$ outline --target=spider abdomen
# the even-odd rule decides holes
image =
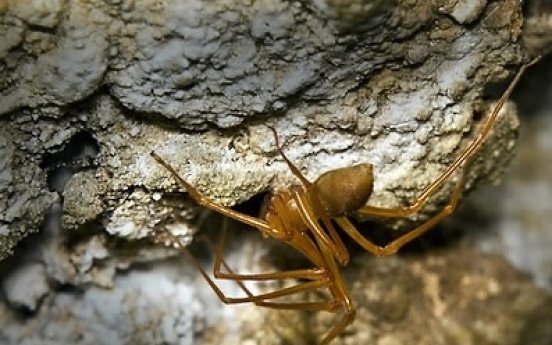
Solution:
[[[373,168],[371,164],[365,163],[327,172],[319,177],[314,184],[316,193],[322,205],[330,217],[340,216],[348,214],[357,210],[366,204],[373,190]]]

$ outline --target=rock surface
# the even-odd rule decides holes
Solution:
[[[408,203],[436,178],[472,139],[514,70],[529,57],[522,41],[534,52],[545,50],[547,39],[521,40],[522,10],[520,1],[383,1],[379,0],[277,1],[156,1],[15,1],[0,3],[0,222],[1,344],[199,344],[254,344],[313,343],[333,322],[331,315],[273,311],[247,305],[223,308],[198,274],[174,252],[149,241],[153,230],[166,227],[189,243],[199,227],[218,229],[210,214],[197,207],[148,155],[154,149],[204,194],[225,205],[239,204],[262,192],[285,188],[296,181],[275,149],[267,124],[276,128],[286,153],[311,181],[329,170],[367,161],[375,166],[376,182],[370,204],[389,208]],[[403,343],[436,344],[443,339],[452,344],[524,344],[523,339],[549,340],[550,297],[495,254],[485,254],[464,245],[456,245],[436,251],[379,260],[359,253],[344,273],[358,307],[359,318],[336,343]],[[467,175],[466,186],[469,191],[481,182],[498,182],[515,152],[518,122],[514,105],[505,106],[493,133]],[[227,261],[242,271],[264,272],[275,265],[264,241],[236,236]],[[383,222],[382,227],[402,230],[440,210],[449,196],[447,187],[410,222]],[[536,7],[530,6],[530,24],[537,20]],[[539,285],[546,286],[547,274],[539,276]],[[482,241],[485,250],[501,246]],[[233,284],[223,284],[230,293],[237,293]],[[207,254],[197,253],[209,268]],[[528,267],[527,261],[513,260],[521,267]],[[258,290],[276,287],[259,285]]]
[[[0,198],[1,225],[0,259],[9,255],[18,241],[39,228],[41,216],[63,195],[63,223],[69,230],[98,220],[111,235],[130,240],[147,237],[158,223],[181,227],[183,233],[193,233],[193,208],[185,209],[154,192],[176,190],[173,181],[147,154],[154,148],[203,193],[227,206],[242,202],[263,191],[287,187],[295,181],[275,151],[267,125],[275,126],[289,156],[311,180],[326,171],[366,161],[375,166],[376,179],[371,204],[392,207],[409,202],[436,177],[470,140],[478,126],[472,119],[490,111],[482,99],[486,84],[508,78],[507,68],[525,60],[519,41],[523,19],[519,2],[453,1],[368,1],[296,2],[266,1],[230,6],[225,2],[167,2],[32,2],[3,4],[0,28],[7,38],[0,50],[0,69],[5,77],[0,89],[0,104],[4,157],[1,168],[7,182]],[[496,125],[497,136],[488,140],[486,155],[469,171],[467,187],[471,189],[473,180],[497,181],[512,155],[518,126],[514,109],[507,106],[501,120]],[[447,196],[445,192],[425,209],[419,220],[439,209]]]

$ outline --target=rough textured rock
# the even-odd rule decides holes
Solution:
[[[551,323],[552,317],[539,311],[552,308],[552,299],[549,293],[536,288],[529,277],[514,270],[504,259],[483,254],[465,245],[454,245],[446,251],[384,258],[375,258],[365,253],[357,255],[352,263],[343,271],[357,307],[357,319],[335,343],[340,344],[398,344],[413,343],[426,345],[443,344],[527,344],[523,337]],[[316,339],[327,332],[337,320],[334,314],[326,313],[303,314],[303,319],[298,319],[297,312],[269,311],[265,325],[261,334],[251,332],[252,344],[314,344]],[[552,340],[552,333],[543,334],[538,344],[546,344]],[[536,322],[534,314],[547,315]],[[278,329],[287,327],[286,334]]]
[[[58,196],[46,188],[46,177],[39,165],[40,156],[26,151],[24,145],[29,143],[21,140],[8,126],[0,128],[0,239],[0,259],[4,258],[11,253],[15,245],[31,233],[38,231],[45,214],[49,207],[59,200]]]
[[[520,38],[523,19],[520,1],[380,1],[340,0],[291,2],[281,1],[158,1],[14,1],[0,3],[0,226],[0,260],[10,256],[18,244],[19,254],[4,261],[0,267],[2,286],[0,343],[13,344],[53,343],[60,344],[164,343],[168,344],[215,343],[275,344],[319,337],[332,321],[325,315],[271,312],[249,306],[222,308],[194,270],[178,261],[166,262],[177,253],[152,245],[148,239],[155,228],[168,228],[189,243],[202,223],[213,230],[220,226],[186,197],[147,153],[155,149],[203,193],[226,206],[241,203],[262,192],[283,188],[295,181],[277,153],[267,124],[276,127],[287,154],[312,181],[325,171],[361,162],[374,163],[376,175],[375,189],[370,204],[391,207],[407,203],[440,174],[473,137],[512,73],[528,56]],[[547,339],[548,297],[499,259],[458,247],[446,253],[360,262],[362,255],[345,272],[359,306],[359,319],[341,340],[347,343],[369,338],[383,344],[416,339],[431,345],[435,339],[422,331],[434,326],[449,341],[514,345],[517,335]],[[514,105],[506,106],[479,158],[468,173],[467,190],[481,182],[498,182],[515,149],[518,124]],[[266,271],[270,265],[263,242],[238,239],[227,260],[244,271]],[[448,196],[447,187],[412,221],[420,221],[442,207]],[[434,290],[465,282],[472,289],[437,298]],[[517,294],[527,299],[521,307],[500,304]],[[481,315],[484,329],[474,329],[467,321]],[[428,317],[417,325],[405,309]],[[404,293],[420,296],[420,302],[404,301]],[[385,223],[388,228],[404,228],[409,222]],[[474,316],[487,303],[493,306]],[[296,331],[290,324],[308,326]],[[531,20],[539,17],[531,6]],[[40,234],[21,240],[40,229]]]
[[[0,72],[5,76],[0,93],[0,112],[10,152],[3,165],[32,177],[33,183],[22,185],[16,193],[2,192],[2,203],[16,206],[18,214],[36,215],[47,210],[63,192],[64,225],[71,229],[98,219],[110,234],[128,239],[145,238],[158,223],[171,224],[190,234],[195,230],[187,224],[195,212],[169,202],[152,190],[175,190],[173,182],[147,155],[154,148],[214,201],[229,205],[239,203],[262,191],[290,186],[294,180],[276,153],[266,123],[277,128],[289,157],[312,179],[329,170],[365,161],[375,165],[376,182],[371,204],[392,207],[409,202],[450,163],[478,127],[472,119],[489,111],[482,99],[485,85],[508,78],[506,68],[524,61],[523,49],[518,44],[522,19],[520,3],[514,0],[501,2],[403,1],[253,2],[232,7],[224,2],[90,2],[8,3],[2,6],[1,27],[7,37],[0,52]],[[511,107],[496,128],[500,140],[489,139],[488,154],[471,169],[468,180],[497,180],[513,152],[517,123]],[[41,218],[32,216],[3,220],[0,258],[7,256],[22,237],[36,230]],[[431,202],[419,218],[434,212],[446,199],[446,192]],[[184,214],[174,218],[174,211]]]
[[[73,277],[90,278],[70,283],[81,287],[86,280],[94,284],[82,289],[61,289],[52,283],[37,309],[30,311],[13,302],[19,300],[9,294],[11,304],[2,304],[0,339],[5,344],[33,343],[39,339],[64,344],[109,344],[118,343],[149,344],[163,341],[168,344],[312,344],[336,322],[335,314],[272,310],[251,305],[222,306],[195,269],[185,259],[155,261],[164,256],[148,254],[142,249],[111,246],[97,239],[81,243],[66,261],[67,266],[80,265]],[[440,249],[435,247],[392,257],[376,258],[365,252],[354,252],[353,261],[342,271],[357,309],[357,319],[334,344],[374,343],[379,344],[401,344],[411,341],[424,345],[441,344],[489,344],[520,345],[531,339],[537,344],[548,344],[552,339],[548,326],[552,321],[552,295],[536,286],[529,276],[516,270],[500,256],[484,254],[468,240],[459,243],[447,241],[448,245]],[[287,261],[270,254],[268,242],[260,240],[260,235],[249,236],[238,227],[241,234],[231,239],[226,259],[233,268],[242,272],[258,272],[298,265],[293,255],[287,257]],[[112,285],[97,286],[102,280],[102,268],[112,267],[118,261],[119,273],[107,279]],[[24,269],[15,277],[11,273],[5,276],[3,285],[12,285],[32,270]],[[220,280],[220,285],[228,295],[235,296],[241,291],[234,284]],[[278,283],[266,283],[253,286],[253,292],[268,291],[282,286]],[[298,294],[290,297],[296,301],[320,299],[316,294]],[[142,257],[147,264],[127,266],[124,260],[136,256]],[[63,266],[63,258],[58,257],[48,262],[49,267]],[[36,284],[21,286],[21,292],[36,291]],[[22,315],[27,315],[26,322],[20,322]],[[280,247],[275,251],[285,255]]]
[[[552,2],[548,0],[533,0],[531,1],[527,1],[526,22],[523,28],[523,45],[534,54],[548,54],[552,49]]]
[[[90,287],[80,292],[72,291],[50,294],[44,306],[25,322],[18,322],[19,315],[16,310],[10,309],[4,304],[0,305],[2,323],[5,327],[1,330],[0,339],[3,344],[90,344],[150,344],[154,343],[177,344],[194,344],[194,331],[201,329],[201,323],[207,312],[203,311],[197,291],[193,290],[186,279],[165,276],[168,270],[164,268],[163,273],[141,272],[135,271],[125,276],[119,276],[116,282],[118,287],[116,292],[98,287]]]

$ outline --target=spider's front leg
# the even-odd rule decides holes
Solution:
[[[197,203],[216,212],[250,226],[258,229],[263,232],[271,232],[271,228],[267,222],[261,219],[244,214],[214,202],[200,193],[190,184],[176,172],[176,170],[156,153],[153,151],[149,154],[173,176],[178,183],[182,186]]]
[[[375,245],[361,235],[355,227],[345,217],[337,220],[338,224],[352,237],[367,250],[377,255],[389,255],[393,254],[402,246],[423,234],[441,221],[453,212],[457,205],[463,189],[463,179],[465,170],[470,164],[488,136],[500,111],[524,73],[531,66],[538,62],[542,57],[537,57],[520,68],[501,97],[480,131],[473,140],[445,171],[434,181],[409,205],[404,207],[388,208],[383,208],[366,205],[358,209],[358,213],[367,215],[385,217],[407,217],[421,210],[429,198],[445,184],[455,172],[459,171],[458,181],[447,206],[440,212],[421,225],[396,239],[384,247]]]
[[[221,235],[221,241],[217,249],[207,240],[203,238],[216,254],[214,272],[215,277],[235,281],[246,294],[245,298],[231,298],[226,296],[211,277],[205,271],[201,265],[178,238],[168,232],[156,237],[158,242],[164,242],[169,241],[185,255],[200,272],[222,302],[229,304],[252,302],[264,306],[283,309],[305,309],[330,310],[334,308],[332,302],[316,303],[289,303],[267,302],[269,300],[305,291],[315,290],[328,287],[332,282],[325,270],[317,268],[268,273],[252,274],[237,274],[233,272],[222,257],[224,248],[226,229],[224,226]],[[169,172],[197,203],[244,224],[251,226],[266,234],[280,233],[280,229],[273,229],[265,220],[249,216],[214,202],[201,194],[178,174],[174,168],[153,151],[150,155]],[[284,280],[282,279],[304,279],[309,281],[294,286],[267,293],[254,296],[245,286],[242,281]],[[221,267],[225,268],[227,272],[222,272]]]

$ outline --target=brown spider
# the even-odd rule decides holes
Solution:
[[[366,205],[372,192],[373,182],[373,165],[366,163],[326,172],[313,183],[307,180],[299,170],[286,156],[281,148],[276,131],[272,128],[278,152],[301,183],[273,194],[261,218],[252,217],[216,203],[201,194],[178,174],[171,166],[155,153],[151,152],[152,157],[173,175],[178,182],[196,202],[225,216],[258,229],[264,236],[285,242],[303,255],[313,264],[313,268],[270,273],[248,274],[237,274],[230,269],[222,257],[226,231],[224,227],[218,248],[211,247],[216,253],[214,268],[214,278],[234,280],[248,296],[241,298],[226,297],[212,279],[178,239],[168,232],[158,236],[157,241],[169,241],[183,252],[199,270],[222,302],[229,304],[251,302],[261,306],[279,309],[342,311],[342,317],[322,340],[320,345],[326,345],[339,335],[355,319],[355,309],[338,267],[348,264],[349,254],[332,222],[369,252],[379,256],[391,255],[404,245],[427,231],[454,211],[462,191],[464,170],[471,161],[489,133],[498,114],[525,70],[541,58],[536,58],[520,68],[477,136],[454,162],[408,206],[393,208],[381,208]],[[376,245],[362,235],[348,219],[349,214],[356,213],[386,217],[405,217],[419,211],[425,203],[445,182],[457,170],[459,175],[450,199],[444,209],[421,225],[383,246]],[[242,282],[290,279],[301,279],[297,285],[254,296]],[[301,292],[323,289],[329,291],[329,300],[317,302],[281,302],[274,299]],[[228,272],[221,272],[222,265]]]

